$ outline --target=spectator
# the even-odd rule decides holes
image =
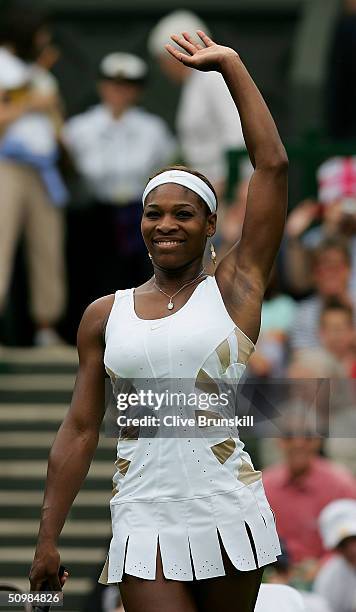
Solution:
[[[105,588],[103,592],[103,600],[102,604],[103,612],[125,612],[124,609],[119,589],[117,585],[112,585]]]
[[[296,590],[291,587],[284,585],[270,585],[262,584],[259,593],[255,608],[255,612],[274,612],[277,610],[283,610],[283,612],[308,612],[301,596]]]
[[[337,157],[328,160],[320,166],[317,174],[319,186],[318,202],[309,199],[304,201],[290,213],[287,220],[286,229],[285,255],[288,274],[287,282],[291,290],[297,293],[304,293],[312,288],[313,280],[309,273],[309,258],[311,250],[316,248],[325,241],[336,236],[342,236],[347,243],[351,256],[350,291],[356,295],[356,157],[349,158]],[[315,221],[320,223],[315,227],[308,229]]]
[[[334,357],[321,348],[299,350],[294,353],[286,371],[285,384],[271,384],[266,388],[270,390],[268,402],[271,407],[269,419],[262,422],[260,437],[260,452],[263,465],[267,466],[284,461],[284,456],[281,445],[276,443],[276,438],[280,438],[282,432],[300,431],[304,429],[309,433],[316,434],[323,437],[323,448],[331,442],[331,436],[344,435],[344,430],[338,430],[331,417],[339,414],[343,415],[343,409],[349,410],[350,403],[348,390],[345,386],[344,372],[342,367]],[[342,451],[340,456],[340,444],[333,444],[333,452],[329,455],[338,461],[346,450],[354,457],[353,444],[347,450],[344,438],[341,445]],[[254,427],[259,428],[258,422]]]
[[[284,541],[294,564],[309,560],[319,560],[325,552],[318,532],[317,519],[322,509],[331,501],[347,497],[356,498],[356,482],[350,473],[327,459],[318,455],[321,445],[321,439],[316,436],[314,427],[310,432],[305,427],[299,432],[298,427],[288,431],[286,426],[283,437],[278,442],[283,455],[283,461],[266,469],[263,474],[263,481],[269,501],[275,513],[279,535]]]
[[[185,164],[198,170],[210,178],[219,196],[223,195],[227,171],[225,156],[227,149],[245,149],[241,125],[235,107],[220,75],[216,72],[205,73],[196,71],[174,61],[170,55],[164,51],[164,46],[170,39],[171,33],[180,33],[184,31],[195,32],[200,29],[209,34],[209,30],[200,18],[190,11],[184,10],[179,10],[167,15],[158,22],[150,34],[148,42],[149,51],[159,61],[162,71],[172,80],[183,85],[176,120],[177,132]]]
[[[342,239],[330,238],[321,244],[313,253],[312,272],[316,293],[300,302],[291,333],[291,347],[295,350],[320,346],[319,327],[320,315],[325,301],[335,298],[353,309],[354,299],[349,292],[349,284],[351,265],[350,255],[346,244]]]
[[[321,348],[305,349],[296,352],[293,356],[287,370],[287,375],[290,380],[297,383],[292,385],[292,403],[297,404],[308,414],[314,413],[312,425],[315,431],[324,436],[323,443],[323,449],[329,458],[346,467],[354,474],[356,474],[355,440],[352,434],[356,427],[356,415],[355,411],[356,387],[353,380],[345,378],[344,368],[337,358],[327,351]],[[272,444],[273,440],[263,439],[261,443],[261,451],[270,464],[276,451]],[[280,411],[283,415],[286,409],[282,405]]]
[[[295,301],[290,297],[282,293],[279,286],[279,281],[276,267],[274,267],[262,306],[261,321],[261,332],[256,346],[256,350],[249,360],[249,371],[253,376],[272,377],[279,377],[283,376],[287,353],[287,344],[289,337],[289,333],[293,323],[297,307]]]
[[[90,208],[85,211],[88,227],[84,219],[82,228],[86,227],[87,235],[83,236],[84,260],[77,273],[82,274],[84,267],[89,269],[86,302],[124,287],[141,284],[147,277],[151,268],[143,240],[140,233],[140,220],[142,213],[141,195],[148,177],[173,158],[175,150],[175,142],[166,125],[160,118],[149,113],[137,106],[143,91],[147,73],[146,63],[135,55],[123,53],[111,53],[101,61],[97,88],[102,102],[83,113],[68,120],[63,129],[62,138],[83,181],[87,194]],[[77,235],[75,235],[75,253],[77,256]],[[100,248],[92,250],[100,239]]]
[[[332,612],[326,600],[320,594],[309,592],[310,584],[310,577],[308,574],[308,565],[304,569],[303,575],[299,568],[294,566],[290,561],[287,549],[281,541],[282,556],[281,554],[275,563],[271,565],[266,575],[268,584],[281,584],[290,586],[296,588],[303,600],[307,612]]]
[[[315,592],[321,594],[329,603],[334,612],[354,612],[356,608],[356,501],[349,499],[345,499],[332,502],[324,508],[319,518],[319,525],[324,547],[329,550],[335,551],[335,555],[330,558],[323,566],[317,576],[314,585]]]
[[[330,385],[331,394],[329,408],[329,415],[328,436],[325,442],[325,448],[329,456],[346,466],[356,475],[356,466],[355,440],[352,434],[356,429],[356,414],[355,410],[356,396],[356,385],[353,379],[356,375],[355,327],[353,321],[353,314],[352,309],[336,300],[327,301],[321,314],[320,331],[321,344],[325,351],[325,356],[332,356],[338,361],[343,378],[339,381],[331,380]]]
[[[222,217],[217,229],[214,242],[218,251],[217,257],[219,261],[230,249],[236,242],[240,240],[245,215],[249,185],[252,174],[251,172],[252,166],[251,163],[249,168],[245,168],[243,172],[243,178],[239,181],[235,187],[233,195],[233,201],[229,205],[224,208]]]
[[[17,241],[23,229],[26,243],[30,281],[31,313],[35,323],[36,331],[33,342],[38,345],[48,345],[62,343],[54,328],[63,311],[65,303],[65,290],[63,248],[63,221],[61,207],[66,203],[67,193],[56,165],[58,150],[54,126],[47,115],[58,102],[56,92],[42,91],[32,63],[44,52],[46,45],[50,43],[50,34],[44,18],[29,9],[24,16],[16,9],[10,11],[2,22],[0,34],[0,134],[0,180],[1,184],[0,207],[0,312],[5,306]]]
[[[345,377],[349,377],[356,378],[356,334],[353,317],[353,311],[351,307],[337,300],[331,300],[325,304],[321,313],[319,335],[320,333],[321,346],[329,353],[337,359],[344,369]]]
[[[236,187],[234,200],[227,208],[224,215],[219,229],[218,246],[218,258],[222,258],[235,243],[240,240],[245,215],[250,177],[240,181]]]

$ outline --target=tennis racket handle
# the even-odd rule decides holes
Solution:
[[[37,605],[33,606],[32,607],[32,612],[49,612],[51,608],[51,604],[43,604]],[[43,582],[41,586],[40,591],[51,591],[50,585],[49,584],[47,580]],[[62,565],[60,565],[58,573],[58,577],[59,579],[63,577],[64,573],[64,572],[68,570]]]

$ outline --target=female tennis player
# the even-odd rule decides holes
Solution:
[[[261,303],[282,235],[287,207],[287,156],[270,112],[238,54],[233,49],[216,44],[202,30],[197,32],[202,43],[196,43],[187,32],[171,38],[179,47],[165,46],[174,59],[193,69],[220,72],[239,111],[247,148],[254,170],[249,187],[247,209],[241,239],[218,264],[214,275],[208,275],[203,268],[203,257],[207,239],[212,237],[216,228],[217,198],[208,178],[181,166],[162,171],[149,181],[143,195],[142,235],[152,260],[154,274],[145,284],[106,296],[92,303],[84,314],[77,334],[80,364],[71,407],[60,428],[50,453],[47,480],[37,547],[30,578],[33,591],[47,578],[55,590],[60,559],[56,544],[68,512],[87,473],[98,442],[99,430],[104,414],[104,376],[107,371],[116,390],[121,379],[130,380],[137,390],[153,380],[155,389],[164,387],[165,380],[177,391],[188,388],[196,391],[206,384],[219,392],[222,383],[239,381],[259,334]],[[280,551],[274,519],[264,492],[260,472],[255,470],[234,426],[198,427],[198,432],[159,437],[139,436],[119,439],[111,509],[113,537],[99,582],[119,585],[126,612],[194,612],[233,610],[253,612],[265,565],[275,561]],[[225,412],[221,404],[204,410],[166,405],[160,409],[161,418],[193,416],[197,421],[206,414],[218,417]]]

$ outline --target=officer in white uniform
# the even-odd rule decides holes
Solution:
[[[101,62],[99,71],[98,90],[101,101],[98,105],[67,121],[62,132],[62,139],[84,184],[91,205],[86,211],[80,239],[85,241],[86,264],[90,271],[88,275],[91,285],[87,301],[127,286],[138,285],[145,281],[151,269],[140,231],[140,220],[142,209],[140,198],[148,177],[164,166],[172,162],[175,154],[175,142],[165,122],[160,118],[136,106],[142,93],[147,74],[147,66],[143,60],[131,54],[115,52],[108,55]]]
[[[193,33],[200,29],[209,34],[209,30],[204,22],[192,12],[185,10],[177,10],[162,18],[151,31],[148,41],[148,50],[159,62],[161,69],[171,80],[181,84],[182,89],[177,112],[176,127],[182,154],[186,164],[206,175],[213,183],[219,197],[223,194],[227,173],[226,151],[230,149],[246,150],[240,121],[234,104],[221,76],[218,72],[201,72],[192,70],[180,63],[175,62],[165,50],[164,45],[168,42],[172,43],[169,36],[186,31]]]

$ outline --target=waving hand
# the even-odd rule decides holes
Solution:
[[[182,36],[172,35],[170,38],[186,52],[184,53],[170,44],[165,45],[166,50],[176,59],[189,67],[197,69],[201,71],[220,71],[225,59],[232,56],[238,57],[237,53],[233,49],[217,44],[212,40],[202,31],[198,29],[197,33],[203,44],[201,44],[193,40],[189,33],[183,31]]]

